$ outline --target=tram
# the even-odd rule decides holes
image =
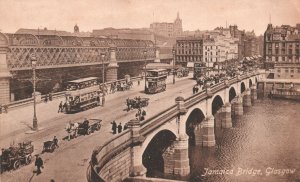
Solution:
[[[86,109],[100,105],[100,90],[97,77],[86,77],[88,78],[83,78],[75,80],[70,81],[67,83],[66,100],[67,105],[66,112],[68,113],[86,110]]]
[[[196,79],[200,77],[205,76],[206,72],[206,67],[205,63],[199,62],[198,63],[194,63],[194,69],[193,78]]]
[[[166,89],[166,81],[168,73],[169,72],[165,69],[157,69],[155,70],[148,70],[146,73],[146,78],[145,93],[149,94],[153,94],[165,91]]]

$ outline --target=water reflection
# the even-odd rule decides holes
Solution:
[[[299,113],[300,103],[290,101],[268,100],[258,100],[253,107],[245,108],[243,117],[233,118],[233,128],[229,129],[215,130],[216,140],[216,146],[209,149],[198,147],[190,147],[189,153],[191,166],[191,174],[188,181],[287,181],[300,179],[299,169],[300,163],[300,153],[299,155],[300,144],[299,140],[300,136],[300,111]],[[293,174],[287,174],[293,171],[283,170],[280,169],[297,169]]]

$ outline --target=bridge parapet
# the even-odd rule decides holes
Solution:
[[[96,156],[91,161],[91,166],[96,174],[106,181],[112,181],[112,176],[116,177],[116,181],[122,180],[126,177],[130,176],[130,169],[132,169],[132,161],[130,158],[136,151],[141,157],[141,150],[138,146],[138,142],[134,142],[132,133],[133,129],[130,129],[110,140],[100,147],[96,149],[92,156]],[[181,111],[181,107],[188,109],[205,99],[210,99],[209,94],[207,94],[206,90],[204,90],[183,100],[183,98],[178,99],[179,103],[175,104],[140,123],[140,129],[136,138],[146,137],[161,126],[168,122],[176,120]],[[215,145],[214,132],[214,117],[209,113],[205,118],[202,125],[204,127],[203,140],[203,146],[211,146]],[[248,78],[257,75],[257,73],[252,73],[249,75],[243,75],[232,78],[228,80],[226,85],[225,81],[212,86],[211,89],[212,94],[217,94],[220,90],[228,88],[228,84],[231,85]],[[242,97],[240,96],[234,99],[237,104],[237,108],[234,109],[238,112],[242,102]],[[226,114],[230,113],[230,104],[226,103],[223,109]],[[224,122],[224,128],[232,127],[229,120]],[[188,170],[186,167],[186,171],[179,171],[178,174],[184,174]],[[116,163],[117,160],[121,160],[123,162]],[[119,169],[113,166],[115,165],[119,165]],[[126,158],[129,163],[123,161]],[[179,148],[184,145],[178,145],[178,150]]]

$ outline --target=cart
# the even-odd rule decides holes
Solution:
[[[43,149],[42,153],[46,152],[50,152],[50,153],[54,152],[54,151],[57,147],[54,142],[55,141],[46,141],[45,143],[44,141]]]
[[[1,160],[1,173],[5,170],[9,170],[13,169],[14,170],[18,169],[21,165],[27,165],[31,163],[32,159],[32,155],[34,148],[30,141],[26,141],[28,142],[19,143],[18,146],[12,146],[7,149],[2,149],[2,155],[0,156]]]
[[[79,124],[77,134],[84,135],[88,135],[94,132],[95,131],[99,131],[101,128],[101,124],[102,120],[100,119],[90,119],[88,120],[87,120],[82,123],[77,123]]]
[[[148,106],[149,102],[150,99],[148,98],[143,98],[137,97],[133,99],[129,99],[129,98],[126,100],[127,110],[128,111],[132,109],[137,109],[139,108]]]

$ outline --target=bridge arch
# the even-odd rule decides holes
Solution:
[[[196,108],[192,110],[192,111],[188,116],[187,120],[186,121],[186,133],[189,137],[189,145],[196,145],[196,136],[194,135],[200,136],[204,133],[203,132],[201,129],[203,127],[199,127],[201,123],[205,118],[205,115],[201,109],[197,108]],[[197,129],[197,132],[194,130]],[[199,138],[198,136],[197,138]],[[203,137],[199,137],[201,138]]]
[[[243,82],[241,82],[240,89],[240,93],[242,94],[246,89],[245,83]]]
[[[249,88],[251,88],[252,84],[253,86],[252,80],[250,77],[249,82]]]
[[[215,115],[218,110],[224,105],[224,101],[220,95],[215,95],[212,99],[212,103],[211,108],[212,108],[211,112],[212,110],[212,115]]]
[[[229,95],[228,93],[229,97],[229,103],[231,103],[231,102],[237,95],[236,89],[233,87],[232,86],[229,90]]]
[[[172,131],[167,129],[163,129],[158,132],[156,132],[154,136],[149,139],[150,141],[145,141],[144,143],[146,142],[146,147],[142,154],[142,163],[147,170],[147,174],[150,174],[156,171],[163,172],[164,172],[164,163],[163,154],[166,149],[172,145],[172,144],[176,139],[176,134]]]

